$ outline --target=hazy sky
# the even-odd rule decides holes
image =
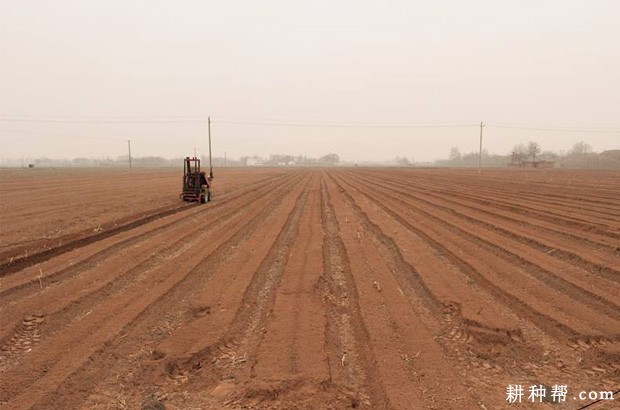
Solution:
[[[286,153],[316,156],[334,151],[346,159],[389,159],[398,155],[425,161],[446,156],[453,145],[465,152],[478,150],[478,121],[485,120],[485,147],[495,153],[508,153],[514,144],[536,139],[544,149],[563,150],[584,139],[597,150],[620,148],[620,133],[589,132],[620,128],[620,0],[518,0],[289,1],[56,1],[0,0],[0,120],[0,155],[4,157],[115,157],[126,153],[126,139],[131,138],[133,154],[172,157],[206,151],[206,125],[200,117],[213,116],[214,154],[235,157],[252,154]],[[266,122],[325,125],[473,124],[467,127],[438,128],[261,126],[228,122]],[[579,132],[544,131],[492,126],[507,123],[538,128],[580,128]]]

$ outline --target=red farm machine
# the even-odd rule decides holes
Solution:
[[[209,129],[209,153],[210,171],[208,176],[201,169],[200,165],[201,161],[196,157],[188,157],[184,158],[184,169],[182,189],[180,197],[183,201],[204,203],[212,201],[212,181],[214,177],[213,172],[211,152],[211,135],[210,126],[211,122],[209,117],[208,123]]]
[[[184,171],[182,192],[180,196],[184,201],[204,203],[211,201],[212,197],[211,189],[212,177],[211,175],[207,177],[205,172],[200,170],[200,159],[195,157],[186,157],[184,160]]]

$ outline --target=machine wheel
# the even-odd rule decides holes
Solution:
[[[212,200],[212,194],[210,190],[208,190],[207,193],[207,202],[211,202]]]
[[[201,194],[200,197],[200,203],[204,204],[205,203],[208,201],[205,199],[207,199],[204,194]]]

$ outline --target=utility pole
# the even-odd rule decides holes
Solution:
[[[129,140],[127,140],[128,146],[128,151],[129,165],[129,169],[133,168],[132,167],[131,147],[131,141]]]
[[[210,115],[208,118],[208,129],[209,149],[209,155],[210,173],[210,177],[213,178],[212,156],[211,145],[211,124]]]
[[[480,132],[479,151],[479,170],[478,168],[479,173],[481,173],[482,159],[482,147],[483,129],[484,125],[482,121],[480,123]]]

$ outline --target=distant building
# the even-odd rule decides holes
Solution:
[[[263,166],[264,164],[264,163],[261,159],[255,158],[247,158],[246,161],[246,166]]]
[[[620,150],[616,149],[614,150],[607,150],[600,153],[599,156],[606,159],[613,160],[620,160]]]

